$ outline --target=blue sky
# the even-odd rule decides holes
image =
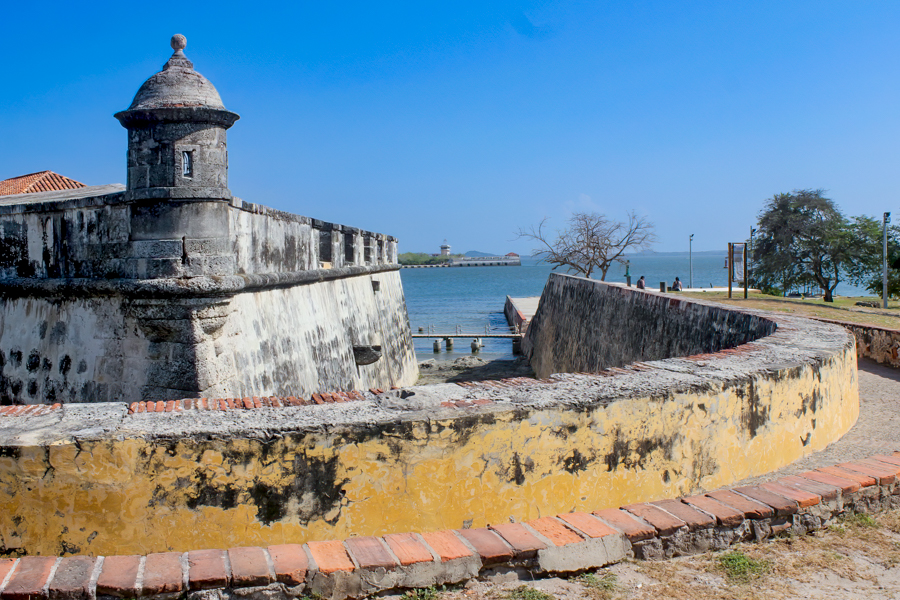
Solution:
[[[229,132],[230,190],[247,201],[397,236],[402,251],[436,251],[445,238],[456,251],[528,252],[530,243],[514,240],[514,231],[548,216],[559,227],[573,210],[592,210],[620,219],[632,208],[656,223],[659,251],[687,250],[688,234],[695,233],[694,250],[714,250],[744,238],[767,197],[798,188],[824,188],[847,214],[900,213],[900,88],[900,2],[781,1],[775,2],[638,2],[272,3],[10,3],[4,9],[7,56],[0,92],[0,179],[48,168],[91,185],[124,181],[126,137],[112,114],[127,107],[141,83],[167,61],[172,33],[187,35],[187,56],[218,89],[227,108],[242,116]]]

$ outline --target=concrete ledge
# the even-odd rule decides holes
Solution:
[[[140,597],[167,600],[187,588],[191,600],[238,598],[293,599],[311,593],[336,600],[365,597],[375,593],[463,581],[476,577],[489,577],[504,570],[567,574],[598,568],[632,557],[651,560],[701,553],[750,539],[760,540],[786,533],[801,535],[828,526],[846,512],[870,513],[900,506],[900,451],[780,479],[768,485],[716,491],[700,496],[661,501],[648,505],[596,511],[594,515],[571,513],[539,519],[524,525],[497,525],[500,535],[485,529],[483,535],[467,530],[387,535],[382,538],[351,538],[293,546],[255,547],[135,556],[86,557],[76,556],[62,558],[34,556],[0,560],[0,600],[94,600],[99,597]],[[622,519],[627,512],[646,533],[639,536]],[[802,502],[790,489],[804,491]],[[646,515],[651,521],[635,516],[635,512]]]
[[[363,275],[367,275],[400,270],[400,264],[379,264],[366,266],[351,266],[332,269],[321,269],[263,274],[234,275],[217,277],[169,278],[138,280],[140,279],[42,279],[18,278],[0,279],[0,293],[7,298],[50,297],[83,297],[120,296],[128,298],[169,298],[225,296],[254,291],[305,285]]]

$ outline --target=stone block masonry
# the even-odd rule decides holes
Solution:
[[[21,404],[182,398],[186,396],[307,395],[317,391],[407,385],[416,381],[417,371],[396,259],[395,239],[275,211],[236,200],[224,204],[228,235],[221,238],[154,240],[133,239],[146,215],[136,215],[121,193],[42,203],[37,193],[30,203],[0,206],[0,239],[7,249],[0,284],[0,402]],[[378,347],[382,359],[370,365],[357,365],[353,347]],[[335,242],[327,261],[322,260],[319,238],[323,231]]]
[[[716,352],[744,344],[775,332],[775,322],[753,312],[733,310],[721,305],[691,301],[664,294],[604,283],[599,281],[554,273],[550,275],[536,312],[528,327],[523,349],[537,375],[543,377],[560,372],[593,372],[637,362]]]
[[[0,600],[92,600],[97,597],[166,599],[182,594],[189,600],[237,597],[260,597],[285,600],[311,596],[338,600],[368,597],[382,592],[457,583],[513,570],[538,576],[575,573],[613,564],[629,558],[655,560],[725,549],[738,541],[762,541],[781,534],[801,535],[830,526],[841,514],[870,513],[900,507],[900,451],[786,477],[762,486],[715,490],[701,495],[547,516],[523,522],[503,521],[485,528],[387,534],[381,537],[351,537],[341,540],[311,541],[305,544],[283,544],[136,555],[90,556],[30,556],[0,560]]]

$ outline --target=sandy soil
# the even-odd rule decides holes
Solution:
[[[464,356],[451,362],[447,361],[441,362],[431,359],[420,362],[419,367],[420,376],[417,385],[464,381],[494,380],[515,377],[534,377],[534,372],[524,358],[520,357],[513,360],[498,360],[486,361],[476,356]]]

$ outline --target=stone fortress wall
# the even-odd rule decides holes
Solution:
[[[196,216],[201,208],[223,219],[219,237],[158,236],[162,239],[135,239],[146,219],[120,191],[93,197],[40,202],[42,194],[29,194],[28,203],[13,203],[20,198],[10,196],[0,208],[0,291],[0,402],[11,403],[123,401],[201,396],[304,395],[324,389],[362,389],[414,383],[417,371],[396,259],[395,238],[272,210],[237,200],[189,206]],[[382,358],[371,365],[357,365],[353,348],[380,346]]]
[[[758,324],[757,332],[733,346],[698,354],[644,360],[591,373],[555,374],[551,377],[367,391],[340,397],[282,398],[129,404],[63,405],[31,413],[0,411],[0,533],[6,548],[20,548],[30,553],[127,554],[287,543],[389,533],[483,526],[580,510],[687,495],[774,470],[837,440],[854,424],[858,414],[855,344],[852,335],[839,326],[757,311],[740,311],[706,302],[684,300],[673,308],[696,316],[689,321],[703,332],[719,319]],[[533,325],[535,336],[553,320],[539,314],[570,293],[584,293],[584,286],[610,287],[600,282],[563,277],[547,287]],[[666,307],[663,295],[624,288],[614,292],[649,315]],[[608,321],[614,339],[620,329],[642,326]],[[557,320],[557,336],[567,336],[568,318]]]
[[[321,540],[392,532],[475,527],[692,493],[774,470],[830,443],[848,431],[859,415],[853,335],[835,325],[684,300],[570,277],[551,277],[529,331],[529,353],[541,378],[410,387],[417,373],[396,259],[396,240],[243,203],[226,188],[225,130],[238,120],[182,53],[186,41],[175,35],[172,58],[142,86],[129,109],[116,115],[129,132],[128,187],[85,188],[56,195],[6,198],[0,207],[1,246],[8,250],[0,277],[0,401],[33,405],[0,407],[0,543],[5,552],[24,554],[134,554]]]
[[[415,383],[418,373],[398,269],[396,238],[351,227],[332,224],[244,202],[228,190],[226,132],[239,116],[225,109],[213,85],[195,71],[183,52],[185,38],[175,35],[170,61],[140,88],[129,109],[114,115],[128,131],[128,183],[0,198],[0,403],[17,404],[162,400],[202,396],[307,395],[318,391],[384,388]]]
[[[747,343],[776,332],[775,322],[763,316],[712,304],[703,304],[649,291],[555,273],[550,275],[537,311],[529,325],[522,349],[539,377],[562,372],[593,372],[636,362],[715,352]]]

